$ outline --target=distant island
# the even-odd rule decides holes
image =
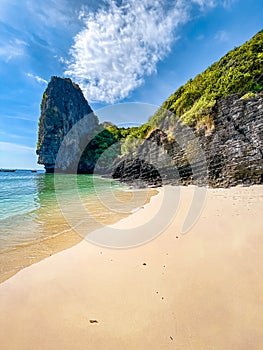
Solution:
[[[159,110],[143,126],[130,128],[119,128],[109,122],[100,124],[85,98],[79,86],[67,78],[52,77],[42,98],[37,150],[39,164],[44,164],[46,172],[53,172],[56,166],[56,171],[70,173],[91,173],[95,171],[101,174],[106,174],[125,182],[134,183],[140,179],[145,185],[158,186],[167,183],[209,185],[213,187],[227,187],[242,184],[263,184],[262,122],[263,108],[263,31],[259,31],[250,41],[228,53],[202,73],[191,79],[167,99]],[[178,142],[177,129],[181,134],[185,126],[190,127],[204,154],[205,163],[199,159],[194,159],[197,150],[187,142],[183,145]],[[77,122],[81,125],[64,146],[63,157],[56,162],[60,146],[68,133]],[[135,148],[130,139],[138,139],[140,145]],[[107,152],[107,156],[103,158],[103,153],[112,145],[112,152]],[[156,146],[159,146],[159,155],[156,159]],[[162,164],[162,156],[170,160]]]

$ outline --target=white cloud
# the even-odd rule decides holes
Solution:
[[[26,53],[26,46],[28,46],[28,45],[25,41],[18,39],[13,39],[6,43],[2,43],[4,44],[1,46],[0,47],[0,57],[1,57],[7,62],[8,62],[13,59],[20,56],[24,56]]]
[[[225,30],[221,30],[217,32],[215,36],[215,39],[221,42],[227,42],[229,39],[229,35]]]
[[[176,38],[176,28],[190,19],[191,5],[196,4],[202,9],[215,6],[220,1],[214,0],[178,0],[166,11],[167,0],[160,1],[152,0],[123,0],[120,6],[115,0],[108,0],[106,8],[99,8],[98,12],[86,13],[83,6],[78,17],[83,21],[84,27],[74,38],[74,44],[70,51],[71,61],[67,63],[67,69],[65,74],[73,78],[82,88],[86,97],[91,101],[102,101],[112,103],[125,98],[132,91],[144,83],[144,79],[157,71],[157,64],[167,56]]]
[[[206,7],[213,7],[217,5],[215,4],[219,1],[213,0],[192,0],[192,2],[197,4],[203,8]]]
[[[42,83],[47,84],[48,84],[48,81],[44,79],[37,75],[33,75],[32,73],[27,73],[26,75],[31,78],[32,78],[39,83],[44,84]]]
[[[30,118],[26,115],[4,115],[5,118],[17,120],[24,120],[29,121],[34,123],[36,122],[35,119]]]
[[[215,7],[219,5],[223,6],[225,8],[229,8],[238,0],[192,0],[192,2],[197,4],[203,9],[209,7]]]
[[[9,138],[10,139],[21,139],[25,138],[25,136],[16,134],[9,133],[4,131],[0,131],[0,135],[4,135],[4,136]]]
[[[225,8],[229,8],[227,9],[231,8],[231,6],[238,0],[223,0],[223,7]]]
[[[14,57],[23,55],[24,51],[22,47],[14,49],[7,45],[9,37],[17,36],[23,39],[30,45],[32,50],[38,48],[38,50],[45,50],[45,57],[51,60],[56,53],[59,56],[66,56],[73,36],[81,29],[81,21],[77,20],[80,8],[80,1],[83,2],[87,0],[47,0],[43,1],[27,0],[20,1],[18,0],[0,0],[0,21],[3,29],[1,33],[0,50],[0,54],[7,62]],[[50,63],[46,62],[47,66]],[[89,0],[88,2],[96,0]],[[28,51],[30,52],[30,47]]]
[[[190,5],[195,3],[202,7],[206,6],[213,7],[216,1],[193,0],[189,1],[183,0],[174,1],[173,7],[166,11],[165,6],[168,1],[144,0],[123,0],[120,6],[113,0],[108,0],[106,8],[99,8],[97,12],[86,14],[82,7],[79,18],[83,20],[84,28],[74,37],[74,44],[70,50],[71,60],[67,67],[65,74],[73,78],[81,87],[88,100],[95,101],[113,102],[124,99],[132,91],[144,83],[144,78],[156,72],[158,63],[170,52],[173,43],[177,38],[175,30],[181,24],[190,19]]]
[[[30,152],[35,151],[35,148],[15,143],[6,142],[2,142],[1,140],[0,145],[0,151],[9,151],[24,152]]]
[[[44,2],[38,1],[27,0],[26,3],[27,10],[37,19],[38,23],[42,23],[50,27],[65,26],[65,27],[69,24],[70,17],[69,12],[72,16],[71,7],[66,0],[61,0],[48,0]]]

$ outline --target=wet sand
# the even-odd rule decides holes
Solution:
[[[52,255],[75,245],[80,242],[83,238],[78,232],[73,230],[61,212],[57,207],[53,209],[52,214],[46,215],[44,207],[41,219],[43,223],[41,227],[42,231],[46,232],[46,239],[40,239],[15,246],[0,252],[0,283],[14,275],[19,271]],[[94,222],[89,222],[87,226],[87,232],[91,232],[101,225],[111,225],[126,217],[130,214],[129,209],[146,204],[150,201],[150,198],[158,193],[156,189],[146,189],[148,190],[126,191],[116,191],[114,194],[119,202],[125,206],[124,212],[111,210],[111,208],[107,208],[107,202],[103,203],[99,197],[92,197],[91,203],[86,203],[86,208],[95,220]],[[54,234],[57,230],[58,225],[61,227],[61,233]],[[69,208],[74,211],[72,204],[69,204]]]
[[[104,349],[122,349],[237,350],[260,350],[263,346],[263,315],[262,311],[263,297],[263,260],[262,256],[263,228],[262,212],[263,206],[263,186],[252,186],[227,189],[208,189],[206,205],[198,221],[187,234],[181,236],[180,231],[194,191],[194,187],[182,188],[180,207],[174,219],[161,235],[150,242],[135,248],[125,249],[102,248],[85,241],[50,257],[21,271],[0,285],[0,345],[6,350]],[[150,203],[116,225],[123,229],[150,221],[154,213],[158,212],[164,189],[159,195],[152,197]],[[176,194],[176,188],[167,185],[166,189],[171,196]]]

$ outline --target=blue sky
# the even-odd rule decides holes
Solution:
[[[123,0],[114,1],[76,0],[46,0],[42,2],[33,0],[0,0],[0,72],[1,76],[0,97],[0,168],[38,168],[35,153],[38,120],[42,95],[52,75],[69,77],[81,86],[88,101],[95,111],[102,107],[125,102],[142,102],[158,106],[181,85],[216,61],[231,49],[242,44],[262,29],[263,0]],[[105,118],[105,114],[98,111],[101,121]],[[148,116],[144,115],[139,122],[145,122]],[[112,116],[113,123],[119,121]]]

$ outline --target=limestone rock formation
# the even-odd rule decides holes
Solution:
[[[242,184],[259,184],[263,182],[263,93],[243,100],[237,93],[217,101],[212,111],[213,126],[209,129],[205,128],[193,129],[191,133],[188,128],[184,128],[179,121],[175,122],[169,115],[163,120],[159,128],[153,131],[138,150],[136,156],[128,155],[121,160],[113,173],[113,177],[129,183],[140,180],[150,185],[159,185],[163,183],[209,185],[213,187],[227,187]],[[173,139],[167,136],[172,131]]]
[[[85,139],[89,133],[97,127],[98,123],[98,118],[94,115],[79,86],[67,78],[52,77],[43,96],[41,107],[41,114],[39,124],[37,152],[38,156],[38,163],[44,165],[47,172],[54,172],[54,168],[59,171],[68,172],[75,172],[78,167],[78,162],[85,146]]]
[[[213,116],[215,127],[214,131],[208,135],[202,134],[200,138],[206,152],[209,174],[209,184],[212,186],[219,186],[226,187],[241,184],[258,184],[263,183],[263,93],[245,100],[236,95],[232,95],[218,101],[217,102],[213,111]]]

